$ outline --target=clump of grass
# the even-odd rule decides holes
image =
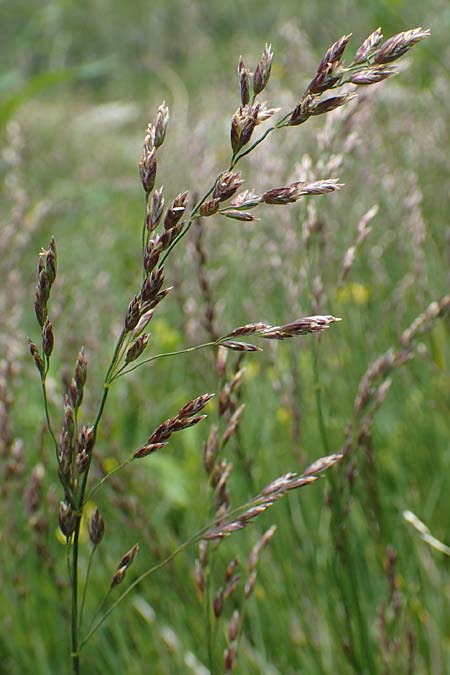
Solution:
[[[149,328],[154,315],[173,289],[165,284],[166,269],[173,254],[196,221],[218,215],[242,222],[255,222],[261,209],[287,205],[340,190],[344,185],[335,177],[296,181],[258,193],[251,189],[240,190],[244,180],[236,167],[272,133],[304,124],[309,118],[319,116],[346,105],[354,98],[356,88],[385,80],[396,73],[394,62],[430,33],[419,28],[396,35],[384,42],[379,28],[366,39],[347,65],[343,59],[351,35],[345,35],[326,51],[312,79],[296,105],[273,122],[280,111],[277,107],[269,108],[257,98],[268,86],[274,53],[267,45],[253,73],[239,60],[238,77],[241,104],[232,117],[230,133],[231,153],[229,165],[215,177],[201,199],[191,199],[187,191],[181,192],[166,205],[164,190],[156,185],[160,155],[169,123],[169,110],[165,102],[159,107],[155,120],[148,125],[139,166],[145,197],[145,210],[142,231],[142,281],[128,305],[104,380],[102,394],[94,421],[82,423],[81,418],[88,372],[88,360],[83,347],[79,350],[72,376],[68,382],[61,408],[63,420],[58,432],[48,400],[47,381],[55,345],[55,332],[51,318],[51,292],[57,276],[57,255],[55,239],[39,255],[38,280],[35,295],[35,313],[40,329],[40,344],[30,341],[30,351],[40,376],[47,424],[54,447],[57,471],[62,493],[59,511],[59,526],[66,540],[70,562],[71,614],[71,660],[73,673],[80,673],[80,652],[111,613],[140,582],[169,563],[176,554],[192,543],[219,542],[235,532],[245,528],[290,492],[314,483],[323,472],[342,460],[344,453],[328,452],[300,474],[289,472],[269,483],[251,499],[236,507],[231,507],[226,490],[231,467],[219,455],[236,430],[243,408],[240,404],[232,411],[222,389],[222,412],[230,412],[220,440],[214,431],[210,433],[204,454],[206,472],[217,497],[212,519],[164,560],[143,572],[114,600],[113,595],[135,561],[139,548],[137,543],[121,557],[106,587],[104,597],[85,629],[82,622],[90,574],[96,549],[104,540],[106,526],[98,508],[91,515],[88,529],[92,548],[84,580],[80,579],[80,530],[87,502],[113,474],[127,465],[164,450],[173,434],[198,424],[206,418],[203,412],[213,394],[207,393],[194,397],[164,421],[115,469],[91,487],[89,480],[98,435],[110,389],[118,379],[156,360],[210,348],[246,354],[261,351],[264,341],[282,341],[309,334],[321,335],[339,319],[330,314],[316,314],[274,325],[264,322],[247,323],[231,330],[217,328],[218,318],[213,315],[208,285],[203,281],[203,293],[209,304],[206,324],[210,335],[210,341],[179,350],[145,356],[152,342]],[[276,532],[270,527],[250,554],[243,600],[240,610],[235,609],[227,625],[228,644],[223,658],[228,673],[235,663],[245,604],[253,590],[259,554]],[[221,617],[223,598],[236,590],[235,562],[231,561],[225,573],[225,588],[216,592],[213,607],[216,618]],[[401,338],[407,348],[413,336],[429,321],[442,313],[445,304],[438,303]],[[202,543],[197,567],[198,586],[201,590],[206,564],[206,545]],[[361,245],[368,232],[365,225],[360,230],[355,248]],[[353,260],[354,250],[344,263],[343,277],[348,273]],[[345,85],[350,89],[324,99],[325,94]],[[239,379],[238,370],[228,383],[235,390]],[[257,127],[261,125],[266,129],[255,139]],[[208,617],[210,610],[207,598],[205,605]],[[198,243],[197,249],[201,261],[201,247]]]

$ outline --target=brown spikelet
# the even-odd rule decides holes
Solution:
[[[240,628],[240,616],[238,610],[234,610],[231,618],[228,624],[227,632],[229,641],[231,642],[235,641],[238,636]]]
[[[223,611],[224,603],[224,599],[223,590],[221,587],[216,593],[213,602],[213,608],[215,617],[218,618],[220,617]]]
[[[264,548],[268,545],[273,536],[275,535],[277,528],[274,524],[266,531],[262,537],[253,547],[249,555],[247,563],[250,572],[253,572],[255,570],[259,560],[259,557]]]
[[[333,466],[343,458],[343,455],[339,453],[333,454],[319,459],[314,462],[304,470],[303,475],[306,477],[323,472],[324,471]]]
[[[208,217],[213,215],[218,212],[220,205],[220,199],[214,198],[202,204],[199,210],[201,216]]]
[[[356,64],[364,62],[376,49],[382,40],[383,36],[381,32],[381,28],[377,28],[373,33],[372,32],[361,45],[357,51],[354,58],[354,63]]]
[[[147,203],[146,225],[148,232],[151,233],[158,225],[160,221],[164,208],[164,202],[163,187],[160,187],[159,190],[153,190],[151,198]]]
[[[43,352],[48,359],[51,355],[54,347],[54,334],[52,325],[48,318],[46,320],[42,330],[42,342]]]
[[[89,536],[92,543],[96,546],[100,543],[104,535],[104,522],[102,517],[97,507],[91,517],[89,521]]]
[[[231,560],[226,569],[224,577],[226,583],[230,581],[239,567],[240,563],[239,559],[235,558]]]
[[[135,340],[129,348],[126,353],[125,359],[125,363],[128,364],[136,360],[144,351],[148,343],[149,338],[149,334],[144,334]]]
[[[141,180],[144,190],[148,195],[152,190],[155,183],[157,169],[156,156],[156,150],[153,146],[153,137],[154,129],[152,125],[149,125],[147,131],[147,136],[144,145],[139,166]]]
[[[205,577],[202,566],[200,560],[196,559],[195,562],[195,578],[197,587],[202,595],[206,587],[206,582]]]
[[[224,589],[224,597],[225,599],[231,596],[237,588],[239,584],[241,578],[241,574],[234,574],[228,581]]]
[[[231,209],[227,209],[219,212],[223,215],[231,219],[232,219],[244,222],[254,222],[260,220],[249,212]]]
[[[123,580],[129,567],[130,567],[134,560],[139,550],[139,545],[135,544],[121,559],[113,576],[111,582],[111,589],[119,585]]]
[[[245,105],[249,103],[250,96],[249,77],[249,71],[247,70],[241,56],[238,66],[238,78],[242,105]]]
[[[246,404],[241,404],[235,411],[231,417],[222,438],[221,446],[223,449],[235,431],[238,425],[240,417],[244,410]]]
[[[430,35],[430,30],[419,27],[417,28],[402,32],[393,36],[384,42],[376,51],[373,58],[374,58],[375,63],[383,64],[395,61],[406,53],[416,44]]]
[[[147,444],[134,453],[133,456],[134,459],[140,459],[145,457],[149,455],[166,446],[168,444],[165,442],[155,443]]]
[[[140,318],[140,309],[139,300],[136,295],[130,302],[126,312],[125,321],[125,328],[127,332],[133,330],[136,326]]]
[[[76,525],[76,516],[74,511],[71,505],[66,501],[60,502],[59,517],[59,522],[60,528],[65,537],[68,538],[71,536],[75,529]]]
[[[221,346],[233,351],[244,352],[259,352],[263,351],[262,348],[252,344],[235,341],[226,340],[220,342]]]
[[[165,230],[169,230],[176,226],[182,217],[186,209],[187,202],[188,196],[188,192],[186,191],[177,196],[167,210],[164,220],[164,226]]]
[[[178,411],[177,416],[179,418],[184,418],[193,416],[200,412],[215,395],[214,393],[208,393],[200,396],[190,401]]]
[[[267,324],[263,323],[259,323],[247,324],[243,326],[238,327],[233,330],[224,337],[228,338],[233,337],[240,337],[253,334],[258,333],[271,327]]]
[[[259,94],[266,86],[270,77],[273,55],[271,45],[266,45],[261,58],[255,70],[253,78],[253,90],[255,95]]]
[[[398,69],[394,67],[374,66],[375,67],[370,67],[355,73],[351,75],[349,81],[354,84],[361,86],[368,86],[380,82],[389,78],[398,73]]]
[[[244,593],[246,600],[250,597],[253,592],[256,582],[257,577],[257,573],[254,569],[249,575],[249,576],[245,585]]]
[[[45,373],[45,365],[38,347],[32,340],[29,340],[29,347],[30,353],[41,376]]]
[[[218,199],[220,202],[225,201],[232,197],[242,184],[244,182],[241,176],[240,172],[225,171],[220,175],[216,181],[213,193],[213,199]]]
[[[155,148],[160,147],[164,141],[165,136],[167,127],[169,120],[169,110],[167,105],[164,100],[158,109],[154,127],[154,144]]]

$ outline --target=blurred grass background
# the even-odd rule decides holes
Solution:
[[[158,183],[172,196],[185,189],[202,192],[228,161],[229,119],[239,103],[235,71],[239,55],[255,64],[266,41],[274,44],[275,60],[268,96],[270,105],[293,103],[304,89],[327,45],[351,30],[354,49],[379,24],[386,36],[417,25],[431,28],[433,37],[412,51],[407,70],[368,96],[352,130],[359,136],[355,151],[346,151],[349,132],[318,119],[268,144],[243,166],[247,187],[282,185],[310,155],[313,165],[341,153],[345,156],[337,173],[347,188],[317,205],[326,236],[306,250],[301,235],[308,208],[301,205],[282,216],[273,208],[255,227],[212,219],[207,224],[206,243],[222,332],[247,321],[265,320],[274,324],[313,313],[312,279],[322,279],[324,309],[345,319],[324,336],[318,353],[321,390],[329,445],[333,452],[342,447],[360,377],[374,358],[399,342],[400,333],[431,302],[448,292],[448,247],[450,106],[449,55],[450,8],[447,2],[357,1],[303,3],[232,0],[209,3],[166,1],[120,3],[109,0],[0,3],[1,62],[0,85],[2,227],[17,229],[0,263],[4,282],[2,351],[15,363],[9,391],[12,434],[24,441],[22,471],[8,480],[2,503],[0,671],[10,674],[67,672],[69,606],[63,546],[56,536],[56,510],[60,495],[45,434],[37,376],[27,354],[26,335],[36,336],[32,302],[37,253],[53,233],[58,243],[59,267],[52,312],[56,333],[52,402],[58,420],[62,367],[71,369],[81,343],[86,345],[89,363],[88,411],[94,410],[124,310],[140,279],[140,227],[144,205],[136,168],[146,125],[163,98],[168,102],[172,118],[159,165]],[[221,546],[218,569],[234,554],[243,559],[265,527],[275,522],[279,529],[260,566],[257,589],[248,611],[236,672],[316,675],[322,673],[450,673],[450,564],[443,555],[428,548],[401,518],[404,508],[418,514],[440,540],[450,542],[449,323],[443,320],[421,341],[418,357],[394,375],[392,389],[372,428],[372,455],[357,452],[351,467],[356,477],[351,489],[344,471],[334,470],[342,487],[353,572],[350,603],[347,607],[350,572],[336,550],[327,499],[328,478],[279,504],[258,523]],[[106,538],[99,551],[88,608],[92,613],[121,555],[138,539],[142,544],[136,571],[150,567],[160,551],[170,551],[204,524],[209,501],[200,453],[207,426],[180,434],[164,452],[130,469],[122,481],[98,494],[98,503],[106,522]],[[274,477],[325,454],[314,393],[317,344],[309,337],[248,358],[241,433],[244,452],[253,458],[251,482],[236,456],[231,495],[237,505]],[[193,581],[195,550],[189,549],[121,606],[85,650],[85,673],[205,673],[206,653],[204,615]],[[164,361],[131,376],[111,393],[98,449],[110,466],[125,455],[190,397],[217,388],[212,353]],[[152,351],[178,349],[204,336],[200,327],[202,311],[191,247],[182,244],[167,279],[177,283],[178,297],[165,302],[152,323]],[[338,287],[340,260],[354,240],[358,219],[376,202],[380,210],[346,285]],[[39,508],[50,520],[49,530],[40,534],[23,504],[37,465],[44,467]],[[303,266],[309,274],[293,308],[291,278]],[[301,418],[301,441],[293,452],[292,401]],[[396,552],[394,603],[386,567],[390,549]],[[407,219],[422,218],[425,242],[414,241]],[[291,248],[286,232],[298,230],[296,249]],[[421,277],[415,267],[419,247],[424,259]],[[218,654],[225,646],[222,626],[217,633]],[[285,393],[297,371],[293,398]],[[419,217],[410,201],[419,194]]]

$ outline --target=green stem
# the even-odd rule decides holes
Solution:
[[[270,127],[250,146],[244,151],[237,155],[232,161],[230,165],[230,169],[234,168],[239,161],[244,157],[251,153],[258,145],[264,141],[271,132],[277,128],[277,125],[273,125],[275,126]]]
[[[86,504],[90,500],[97,491],[110,477],[129,464],[133,459],[134,455],[132,453],[128,458],[113,469],[104,476],[93,488],[86,498],[85,497],[84,504]]]
[[[77,525],[75,529],[73,546],[72,549],[72,577],[71,581],[72,585],[72,602],[71,641],[72,649],[71,653],[72,667],[72,671],[74,675],[79,675],[80,671],[79,645],[78,642],[78,553],[79,547],[78,547],[80,527],[81,515],[77,516]]]
[[[140,362],[129,368],[126,368],[127,364],[121,367],[113,377],[111,381],[113,381],[118,378],[129,373],[146,364],[161,358],[166,357],[193,352],[210,346],[217,346],[220,344],[219,341],[212,341],[205,343],[188,348],[176,351],[159,354],[153,356]]]
[[[93,558],[97,547],[98,546],[94,545],[91,551],[89,558],[86,574],[82,597],[80,610],[79,621],[79,629],[81,632],[83,614],[86,598],[87,590],[89,579]]]
[[[56,452],[56,456],[59,466],[58,448],[58,443],[52,426],[51,421],[49,410],[45,378],[41,379],[42,385],[44,404],[45,413],[47,425],[49,431],[53,440],[55,447]]]
[[[91,459],[82,479],[76,513],[76,523],[73,537],[72,554],[72,574],[71,583],[72,587],[71,618],[71,642],[72,648],[71,653],[72,671],[75,675],[79,675],[80,669],[80,655],[81,645],[79,645],[78,630],[78,571],[79,549],[79,539],[85,492],[91,463]],[[93,438],[95,443],[97,433],[97,429],[102,416],[109,391],[110,377],[115,366],[126,335],[125,329],[123,329],[117,341],[112,358],[105,377],[102,397],[93,426]]]

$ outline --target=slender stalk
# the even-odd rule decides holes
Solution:
[[[133,459],[133,453],[128,458],[121,463],[105,475],[93,488],[84,501],[84,504],[88,502],[102,485],[113,475],[122,469],[130,463]]]
[[[232,161],[230,165],[230,169],[234,168],[239,161],[244,157],[252,152],[258,145],[264,141],[271,132],[277,128],[277,125],[275,125],[270,127],[264,132],[262,136],[258,138],[255,142],[244,151],[236,156]]]
[[[52,426],[49,409],[47,393],[45,378],[42,378],[42,386],[44,405],[46,420],[48,429],[55,445],[56,456],[59,466],[58,447],[58,443]]]
[[[163,353],[155,355],[144,360],[140,362],[129,368],[126,368],[127,363],[120,369],[117,372],[112,378],[111,382],[116,379],[135,370],[140,367],[146,364],[161,358],[183,354],[192,352],[211,346],[217,346],[220,344],[219,341],[212,341],[205,343],[188,348],[172,352]]]
[[[75,675],[79,675],[80,669],[80,650],[78,630],[78,571],[79,549],[79,539],[85,492],[91,463],[90,461],[82,479],[77,505],[76,514],[76,523],[73,536],[72,555],[72,575],[71,582],[72,586],[71,617],[71,641],[72,649],[71,653],[72,671]],[[110,379],[126,335],[125,329],[123,329],[117,341],[112,358],[105,377],[103,391],[97,414],[93,426],[94,445],[96,440],[97,431],[104,409],[109,391]]]
[[[66,561],[68,577],[71,583],[72,579],[71,565],[70,552],[70,540],[66,540],[65,551],[66,557]]]
[[[79,629],[81,632],[83,614],[86,598],[87,590],[92,563],[97,546],[95,544],[91,551],[89,558],[86,574],[83,590],[82,598],[81,602],[79,620]]]
[[[74,675],[79,675],[80,671],[79,645],[78,640],[78,551],[79,549],[78,544],[80,528],[81,516],[80,514],[77,519],[77,525],[75,529],[72,551],[72,610],[71,633],[71,641],[72,649],[71,653],[72,667],[72,671]]]

